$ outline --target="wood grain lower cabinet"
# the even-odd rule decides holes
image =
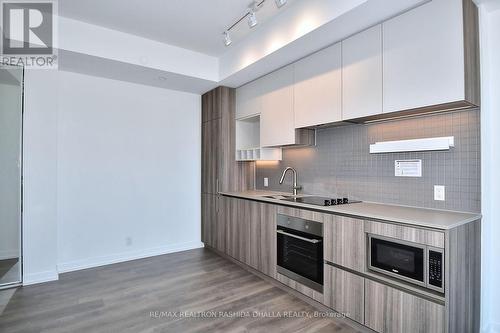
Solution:
[[[324,304],[338,312],[362,324],[364,323],[364,278],[332,266],[325,263],[324,268]]]
[[[365,279],[365,321],[364,325],[378,332],[391,333],[440,333],[444,332],[445,324],[445,308],[444,306],[396,289],[367,279]]]
[[[225,222],[220,211],[222,197],[211,194],[202,194],[202,240],[204,244],[214,248],[224,253],[226,249],[226,238],[225,240],[226,229]]]
[[[276,277],[276,253],[277,249],[276,242],[276,224],[277,206],[268,204],[260,204],[260,257],[258,270],[267,275],[272,277]],[[256,242],[252,242],[252,247],[257,245]]]
[[[243,201],[231,198],[226,197],[222,197],[221,205],[220,209],[221,218],[223,219],[226,231],[225,235],[225,239],[226,247],[225,253],[230,256],[236,259],[241,261],[241,258],[244,258],[244,254],[241,254],[240,235],[243,231],[241,226],[244,224],[240,220],[243,216],[243,210],[239,211],[239,208],[243,208]]]
[[[212,194],[202,194],[201,198],[202,216],[202,240],[207,246],[215,247],[217,234],[217,218],[218,220],[217,211],[217,196]]]
[[[222,205],[222,199],[224,198],[218,195],[217,194],[215,203],[216,207],[216,224],[215,222],[216,230],[212,233],[215,235],[214,246],[218,251],[225,252],[226,250],[226,223],[223,215],[223,211],[221,211]]]
[[[220,209],[222,217],[220,218],[225,227],[225,253],[241,262],[246,264],[269,276],[275,277],[276,269],[276,206],[247,200],[226,197],[222,197],[221,205]]]
[[[276,273],[276,279],[280,282],[308,297],[316,301],[324,304],[324,294],[317,291],[286,276],[279,273]]]
[[[324,258],[328,261],[363,273],[366,264],[366,243],[364,229],[364,221],[362,220],[339,216],[332,215],[330,221],[324,224]]]

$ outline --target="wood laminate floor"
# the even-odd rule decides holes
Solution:
[[[317,309],[296,297],[206,249],[199,249],[95,268],[60,275],[59,281],[20,288],[14,292],[0,317],[0,333],[28,332],[239,332],[360,332],[340,319],[312,317]],[[203,314],[206,318],[182,318],[181,315]],[[229,319],[230,314],[237,316]]]

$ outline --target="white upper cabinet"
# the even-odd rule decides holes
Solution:
[[[273,72],[258,80],[263,92],[262,99],[262,111],[260,121],[260,142],[262,147],[266,147],[281,146],[295,144],[295,130],[294,121],[293,98],[294,93],[293,88],[293,65],[290,65],[277,71]]]
[[[478,106],[480,101],[479,84],[479,45],[477,8],[471,0],[434,0],[357,34],[237,89],[236,96],[236,120],[260,115],[260,147],[275,147],[291,145],[306,145],[311,143],[313,136],[309,127],[349,120],[365,121],[374,118],[392,117],[396,111],[398,115],[450,110]]]
[[[260,114],[262,110],[262,98],[261,100],[262,91],[261,86],[259,80],[256,80],[236,89],[236,119],[246,118],[252,116]]]
[[[334,45],[309,56],[295,63],[294,69],[295,73],[294,98],[295,126],[297,128],[319,125],[329,123],[337,122],[342,120],[342,98],[341,47],[340,43]]]
[[[474,26],[474,7],[470,0],[434,0],[383,23],[383,58],[384,113],[411,109],[459,101],[473,100],[474,88],[465,86],[475,82],[466,82],[466,71],[470,64],[475,61],[476,51],[470,43],[477,39],[477,26]],[[479,69],[470,66],[471,79],[476,75]],[[464,24],[470,24],[470,29],[464,29]],[[464,48],[473,50],[469,54]],[[469,96],[467,91],[472,92]]]
[[[383,92],[382,86],[383,82],[382,73],[382,33],[381,24],[371,28],[342,41],[342,76],[343,116],[343,120],[359,118],[378,114],[382,113],[383,108],[382,104]]]

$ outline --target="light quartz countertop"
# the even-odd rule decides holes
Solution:
[[[395,205],[367,202],[355,203],[336,206],[319,206],[286,201],[274,198],[266,198],[266,196],[292,196],[288,193],[270,191],[252,190],[253,191],[233,192],[221,192],[220,194],[226,196],[294,207],[324,212],[334,214],[350,216],[363,219],[369,219],[386,221],[437,229],[444,230],[452,229],[461,225],[481,219],[481,214],[441,210]],[[310,195],[299,195],[299,197],[304,197]]]

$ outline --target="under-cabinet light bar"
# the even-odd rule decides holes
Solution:
[[[454,147],[454,136],[444,137],[428,138],[408,140],[391,141],[379,142],[370,145],[370,153],[389,153],[404,152],[427,151],[449,150],[452,147]]]

